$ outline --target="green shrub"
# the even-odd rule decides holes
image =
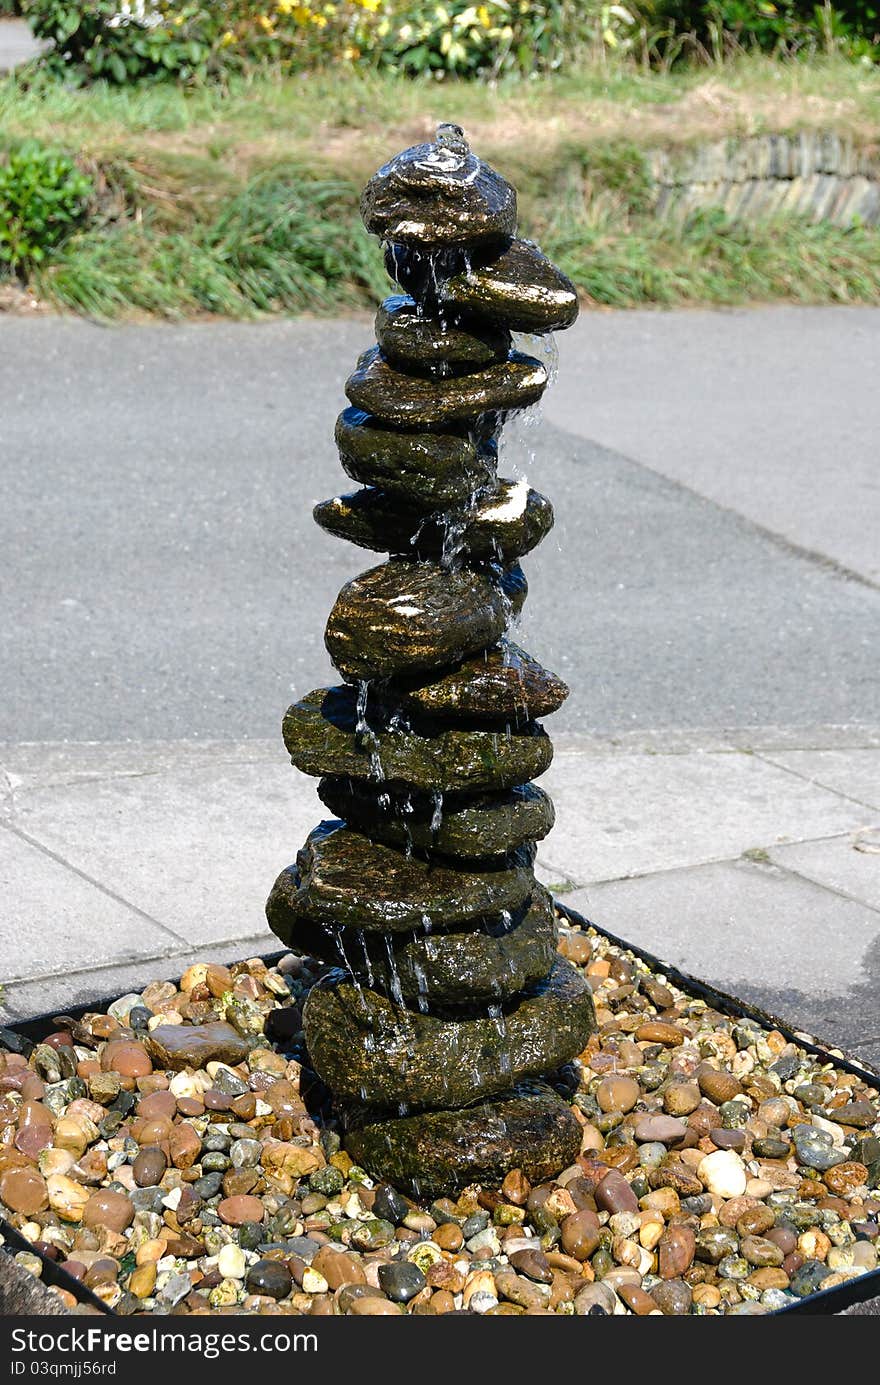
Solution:
[[[22,10],[36,38],[54,44],[42,61],[81,79],[101,78],[119,84],[157,78],[188,78],[206,71],[217,34],[210,22],[210,7],[193,3],[172,5],[163,0],[95,0],[80,4],[72,0],[22,0]]]
[[[49,255],[85,220],[94,185],[68,155],[29,141],[13,150],[0,166],[0,267],[18,273],[26,273]]]

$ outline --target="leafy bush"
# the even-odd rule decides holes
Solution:
[[[39,264],[84,221],[94,186],[90,178],[79,169],[69,156],[29,141],[11,152],[5,162],[0,164],[0,267],[19,273],[25,272]]]
[[[104,0],[20,0],[35,35],[56,45],[46,61],[86,79],[103,78],[118,83],[163,78],[200,79],[269,62],[291,71],[338,65],[371,66],[412,75],[476,77],[553,70],[577,60],[586,50],[626,52],[638,46],[641,55],[670,62],[681,52],[718,56],[731,46],[755,47],[764,51],[832,48],[874,56],[880,0],[839,0],[839,8],[812,0],[587,0],[364,0]]]

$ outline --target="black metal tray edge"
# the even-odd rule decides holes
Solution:
[[[584,917],[555,898],[556,911],[579,927],[591,929],[611,942],[638,957],[654,971],[660,971],[683,989],[709,1001],[718,1012],[753,1020],[765,1027],[776,1029],[792,1042],[864,1080],[880,1094],[880,1072],[871,1065],[833,1048],[776,1016],[710,985]],[[827,1290],[821,1290],[766,1316],[778,1316],[791,1314],[830,1315],[880,1296],[880,1272],[880,1268]],[[109,1316],[119,1316],[87,1288],[28,1242],[0,1215],[0,1235],[17,1249],[36,1254],[44,1264],[43,1280],[68,1290],[82,1303],[87,1303]],[[77,1019],[90,1012],[104,1009],[119,997],[117,992],[77,1006],[59,1009],[1,1026],[36,1041],[53,1027],[56,1016],[64,1014]],[[285,956],[289,948],[259,955],[269,967]]]

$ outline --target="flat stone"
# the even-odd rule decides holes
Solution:
[[[471,570],[447,571],[435,564],[395,558],[356,577],[344,585],[329,616],[325,632],[325,644],[334,664],[348,681],[384,678],[421,669],[442,668],[497,642],[509,620],[509,606],[499,585],[488,573]]]
[[[485,413],[504,413],[529,407],[540,399],[548,383],[547,372],[539,360],[513,350],[504,361],[467,374],[439,379],[408,374],[396,369],[376,346],[364,353],[345,385],[345,392],[351,404],[385,422],[404,427],[436,427],[475,420]]]
[[[497,916],[481,920],[478,926],[468,930],[436,931],[426,934],[378,936],[354,929],[339,929],[298,918],[285,941],[300,951],[345,968],[398,1000],[419,1006],[420,1001],[432,1005],[461,1001],[505,1001],[545,977],[552,967],[556,950],[556,924],[551,897],[538,886],[528,906],[524,906],[508,918]]]
[[[370,785],[345,777],[323,778],[317,788],[321,799],[334,815],[344,820],[357,831],[375,840],[399,847],[411,847],[458,859],[481,859],[507,853],[528,842],[545,838],[555,822],[551,798],[533,783],[519,785],[504,793],[474,797],[458,795],[430,795],[409,790],[390,791],[382,784]]]
[[[496,1018],[483,1012],[460,1018],[421,1013],[401,1008],[374,990],[357,988],[345,973],[332,973],[310,991],[302,1013],[306,1042],[314,1067],[338,1098],[382,1108],[406,1106],[413,1109],[464,1105],[476,1096],[492,1096],[525,1078],[552,1071],[581,1052],[595,1026],[592,994],[586,980],[566,961],[558,956],[549,976],[504,1008]]]
[[[246,1057],[250,1046],[233,1027],[225,1022],[219,1021],[201,1025],[159,1025],[145,1036],[144,1044],[155,1064],[161,1068],[179,1070],[189,1067],[196,1069],[203,1067],[209,1060],[235,1065]]]
[[[336,821],[322,824],[311,833],[294,866],[289,867],[277,878],[266,907],[271,929],[286,943],[300,920],[335,928],[346,927],[385,932],[401,932],[454,925],[523,905],[534,888],[529,854],[516,852],[495,868],[469,871],[423,859],[371,841]]]
[[[324,530],[367,549],[426,558],[454,556],[458,560],[510,563],[529,552],[540,543],[553,526],[553,509],[548,499],[524,483],[499,478],[465,509],[427,517],[422,506],[415,506],[392,494],[371,487],[325,500],[314,507],[313,518]]]
[[[574,1162],[580,1148],[581,1128],[569,1105],[543,1083],[523,1084],[490,1100],[463,1109],[439,1111],[398,1118],[371,1117],[361,1121],[350,1120],[344,1139],[345,1147],[355,1160],[377,1177],[386,1177],[415,1196],[434,1196],[458,1191],[474,1182],[496,1187],[511,1167],[518,1167],[533,1184],[541,1183]]]
[[[483,794],[495,790],[506,790],[540,776],[549,766],[553,753],[550,739],[535,721],[510,730],[445,728],[415,720],[408,726],[382,720],[381,711],[368,710],[369,720],[364,730],[358,730],[357,693],[353,687],[318,689],[288,709],[283,722],[284,741],[293,764],[306,774],[375,781],[380,792],[404,784],[428,793]]]
[[[353,479],[361,483],[378,486],[428,510],[467,502],[471,495],[494,478],[497,463],[497,446],[490,436],[482,438],[463,426],[437,431],[409,431],[387,426],[362,410],[349,407],[337,419],[335,436],[343,469]]]
[[[497,363],[507,358],[512,344],[511,334],[504,326],[482,319],[462,318],[452,314],[440,315],[427,310],[408,295],[392,295],[379,308],[375,321],[376,339],[385,357],[399,369],[438,373],[441,377],[452,368],[476,368]]]
[[[471,152],[459,127],[442,126],[437,129],[440,142],[423,143],[404,150],[379,169],[368,182],[361,196],[361,214],[367,230],[381,238],[426,248],[466,245],[513,235],[516,225],[516,194],[514,188],[494,170]],[[456,131],[447,141],[443,131]]]
[[[453,276],[441,286],[442,301],[452,307],[500,321],[512,331],[531,333],[544,333],[570,327],[578,315],[578,294],[571,281],[530,241],[514,240],[502,253],[487,263],[475,264],[468,270]]]
[[[512,641],[502,640],[497,647],[485,650],[465,660],[456,667],[429,680],[402,687],[402,699],[407,706],[435,715],[452,714],[467,718],[494,720],[505,718],[518,722],[551,714],[561,706],[570,691],[565,683]]]

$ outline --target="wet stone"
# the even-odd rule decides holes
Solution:
[[[333,973],[310,992],[304,1011],[304,1026],[309,1052],[316,1071],[340,1098],[388,1107],[404,1104],[412,1108],[463,1104],[480,1095],[492,1095],[525,1078],[555,1069],[581,1051],[596,1024],[588,983],[566,962],[558,957],[550,976],[507,1005],[497,1019],[482,1010],[461,1019],[400,1009],[375,990],[358,990],[343,973]]]
[[[482,651],[440,676],[400,685],[404,705],[426,714],[440,717],[451,716],[493,721],[510,719],[515,725],[551,714],[561,706],[569,691],[565,683],[512,641],[503,640],[497,647]]]
[[[155,1186],[160,1182],[167,1168],[167,1159],[165,1153],[158,1145],[143,1147],[133,1161],[133,1174],[135,1183],[141,1188]]]
[[[263,1259],[256,1262],[247,1272],[246,1285],[251,1293],[269,1296],[277,1300],[285,1298],[290,1294],[293,1287],[293,1281],[290,1271],[281,1261],[273,1259]]]
[[[342,777],[323,778],[318,787],[319,797],[333,813],[358,832],[374,840],[405,849],[410,848],[452,858],[479,860],[507,853],[524,844],[542,839],[552,828],[555,817],[551,798],[534,784],[523,784],[496,795],[444,795],[439,803],[436,796],[412,791],[391,790]]]
[[[427,517],[423,509],[379,489],[367,488],[320,502],[314,509],[313,518],[325,531],[369,550],[428,558],[451,554],[462,560],[512,562],[535,548],[553,527],[553,509],[548,499],[524,483],[500,478],[463,510]]]
[[[474,369],[506,360],[512,346],[511,335],[504,327],[486,319],[460,317],[453,314],[442,316],[428,312],[408,295],[393,295],[385,300],[378,310],[375,323],[377,341],[383,353],[397,368],[444,376],[451,369]]]
[[[405,932],[462,923],[507,909],[515,910],[527,901],[532,889],[531,859],[524,850],[502,859],[498,869],[472,871],[422,859],[369,840],[338,822],[327,822],[312,831],[295,864],[279,877],[266,908],[271,928],[286,942],[291,937],[300,918],[314,924],[376,931]]]
[[[398,1303],[406,1303],[422,1290],[427,1282],[424,1272],[414,1263],[407,1261],[396,1261],[380,1265],[378,1271],[379,1284],[389,1299]]]
[[[441,287],[441,302],[453,308],[489,317],[502,323],[512,331],[541,334],[570,327],[578,315],[578,297],[574,285],[530,240],[514,240],[500,255],[475,261],[470,269],[449,278]],[[398,281],[407,288],[405,268],[403,278],[397,275]],[[405,265],[406,255],[397,258]]]
[[[199,1068],[212,1061],[234,1064],[241,1062],[248,1052],[248,1044],[234,1028],[225,1022],[220,1021],[203,1025],[160,1025],[149,1032],[144,1042],[154,1061],[159,1067],[178,1071],[188,1067]]]
[[[505,1001],[546,975],[552,965],[556,950],[556,927],[552,901],[547,893],[537,886],[530,901],[509,917],[484,918],[471,928],[458,931],[443,930],[400,936],[371,934],[358,929],[335,929],[301,920],[292,928],[289,943],[334,965],[346,968],[370,983],[417,1006],[423,1001],[430,1004],[453,1003],[465,996],[472,1001]]]
[[[517,1090],[463,1109],[431,1112],[399,1118],[372,1118],[361,1123],[350,1122],[345,1137],[345,1146],[359,1163],[419,1195],[448,1194],[475,1182],[496,1185],[514,1164],[534,1183],[539,1183],[573,1162],[580,1147],[580,1126],[568,1105],[545,1084],[522,1084]]]
[[[324,641],[334,664],[347,680],[368,680],[447,666],[497,642],[507,626],[510,608],[498,583],[487,573],[466,569],[450,572],[434,564],[395,558],[352,579],[341,590],[327,622]]]
[[[283,726],[284,740],[293,764],[306,774],[375,782],[377,794],[394,791],[407,784],[417,792],[476,795],[508,790],[541,775],[552,762],[552,743],[538,723],[531,721],[507,731],[476,725],[468,729],[414,719],[409,725],[389,721],[371,704],[368,709],[369,722],[359,731],[355,688],[338,687],[314,691],[288,709]],[[464,826],[471,836],[477,822],[465,820]],[[489,842],[478,855],[495,854]]]
[[[426,249],[456,247],[512,235],[516,225],[516,194],[510,183],[471,152],[458,126],[440,125],[434,142],[415,145],[401,152],[377,171],[366,185],[361,198],[361,213],[367,230],[383,240],[392,240]]]
[[[801,1125],[794,1127],[792,1133],[798,1162],[810,1168],[823,1172],[846,1160],[846,1153],[835,1146],[829,1133],[816,1127]]]
[[[410,428],[443,428],[448,425],[473,424],[484,414],[502,414],[530,407],[540,399],[548,383],[547,372],[539,360],[513,350],[505,361],[465,374],[448,377],[440,390],[433,378],[408,374],[393,367],[377,346],[360,356],[356,369],[346,382],[345,392],[352,405],[385,423]]]
[[[489,435],[483,436],[461,425],[441,431],[402,430],[385,424],[361,410],[349,406],[337,419],[335,436],[343,470],[355,481],[380,488],[428,511],[467,503],[474,492],[487,485],[496,476],[497,448]]]

